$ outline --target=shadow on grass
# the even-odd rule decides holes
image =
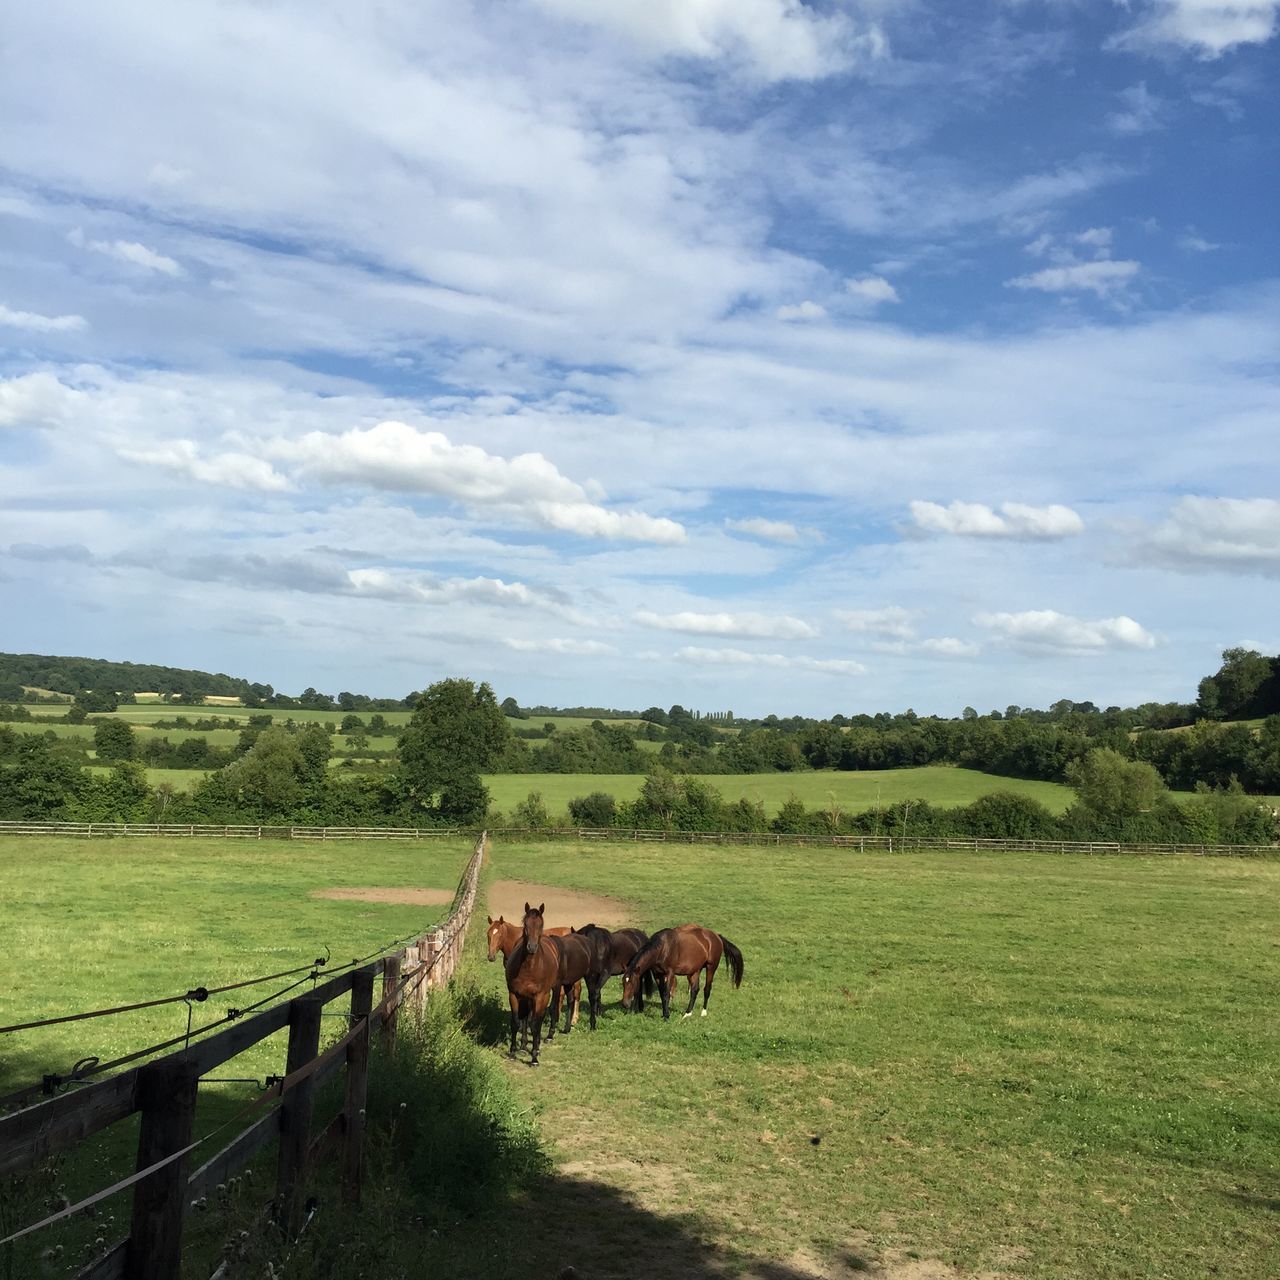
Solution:
[[[814,1280],[814,1276],[850,1276],[875,1272],[875,1260],[845,1250],[834,1263],[817,1270],[780,1261],[758,1259],[711,1242],[699,1228],[698,1205],[716,1188],[691,1186],[671,1195],[673,1213],[659,1215],[637,1205],[625,1192],[601,1182],[551,1174],[536,1181],[523,1195],[457,1225],[431,1243],[432,1256],[447,1270],[463,1274],[484,1274],[488,1280],[526,1280],[530,1277],[574,1277],[578,1280],[622,1280],[641,1275],[656,1280],[726,1280],[730,1277],[749,1277],[753,1280]]]

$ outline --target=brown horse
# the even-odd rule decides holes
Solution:
[[[521,938],[521,927],[512,922],[506,922],[501,914],[496,921],[488,915],[487,943],[488,947],[488,961],[494,962],[498,953],[502,955],[504,962]],[[572,1026],[577,1024],[581,983],[574,984],[572,992]],[[543,929],[546,936],[565,937],[573,932],[572,927],[558,926]],[[559,990],[553,1002],[553,1017],[547,1038],[553,1038],[559,1003]]]
[[[504,966],[511,1006],[511,1031],[510,1056],[515,1058],[517,1030],[522,1029],[527,1044],[529,1019],[533,1019],[532,1065],[537,1065],[543,1019],[553,990],[569,992],[578,981],[585,979],[588,984],[590,1025],[595,1030],[599,986],[606,978],[607,955],[597,940],[573,934],[566,937],[544,936],[542,903],[536,910],[526,902],[520,941],[506,957]],[[570,1032],[571,1008],[566,1017],[565,1033]]]
[[[649,936],[640,930],[632,928],[609,931],[592,923],[574,931],[579,934],[596,933],[602,936],[609,949],[609,966],[606,978],[623,974],[627,965],[638,950],[649,941]],[[642,989],[637,996],[637,1009],[643,1011],[645,995],[652,995],[654,988],[652,974],[646,974]]]
[[[721,935],[695,923],[658,931],[631,959],[623,974],[623,1008],[630,1009],[639,992],[644,974],[654,971],[660,974],[659,985],[664,1019],[668,1019],[677,976],[688,976],[691,999],[685,1017],[690,1016],[696,1003],[700,976],[705,971],[702,1016],[706,1015],[714,977],[722,956],[727,958],[735,988],[740,986],[743,974],[743,957],[737,947]]]

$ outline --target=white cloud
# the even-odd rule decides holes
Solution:
[[[1132,559],[1184,571],[1254,573],[1280,577],[1280,501],[1273,499],[1252,499],[1185,497],[1178,501],[1168,519],[1151,529],[1140,529],[1130,547]]]
[[[1178,239],[1178,246],[1185,250],[1196,253],[1209,253],[1221,249],[1222,245],[1208,240],[1192,231],[1189,231]]]
[[[878,27],[871,26],[859,36],[847,17],[837,12],[826,16],[795,0],[611,0],[606,5],[593,0],[539,0],[543,8],[561,16],[617,32],[652,54],[728,60],[745,65],[753,74],[765,80],[816,79],[846,68],[858,57],[882,57],[888,46]]]
[[[965,536],[1005,538],[1024,540],[1053,540],[1075,535],[1083,531],[1084,525],[1079,515],[1067,506],[1055,504],[1040,508],[1013,502],[1002,503],[999,514],[985,504],[954,501],[946,507],[932,502],[915,500],[910,503],[912,518],[918,528],[932,532]]]
[[[1241,44],[1265,43],[1274,36],[1280,0],[1151,0],[1134,26],[1109,42],[1109,47],[1121,49],[1159,49],[1170,45],[1193,49],[1204,59],[1213,59]]]
[[[288,480],[274,470],[268,461],[239,452],[227,452],[209,457],[203,456],[198,445],[189,439],[175,439],[143,447],[120,445],[117,450],[121,457],[131,462],[163,468],[202,483],[244,490],[281,491],[290,488]]]
[[[800,531],[791,523],[756,517],[739,519],[729,518],[725,519],[725,527],[732,531],[775,542],[794,545],[801,541]]]
[[[346,576],[353,594],[371,598],[438,605],[468,603],[500,608],[541,608],[564,613],[564,605],[547,593],[530,587],[523,583],[482,576],[468,579],[456,578],[441,581],[391,572],[383,569],[366,568],[347,571]]]
[[[356,428],[341,434],[311,432],[292,440],[276,439],[263,446],[268,455],[294,464],[302,476],[330,484],[363,485],[390,491],[430,493],[457,501],[475,511],[492,509],[552,530],[605,539],[675,544],[685,541],[685,529],[675,521],[632,512],[615,512],[589,501],[584,488],[566,477],[541,453],[527,453],[504,459],[475,445],[454,444],[440,431],[420,431],[402,422],[387,421],[367,429]]]
[[[518,652],[542,652],[573,656],[597,656],[615,653],[616,649],[612,645],[599,641],[568,638],[551,638],[538,640],[509,637],[504,637],[503,642],[505,646]]]
[[[861,301],[872,304],[899,302],[900,298],[894,286],[886,279],[881,276],[874,275],[863,277],[846,279],[845,286],[847,291]]]
[[[976,656],[980,651],[980,645],[953,637],[937,637],[920,641],[917,647],[922,652],[948,658],[971,657]]]
[[[1051,610],[1035,610],[1016,613],[1005,612],[981,613],[974,618],[975,623],[992,631],[999,638],[1028,652],[1098,652],[1121,649],[1150,649],[1156,646],[1156,638],[1130,617],[1120,616],[1092,621],[1080,619]]]
[[[806,300],[796,305],[785,305],[778,307],[775,313],[778,319],[785,321],[808,320],[816,320],[825,318],[827,314],[826,309],[819,304]]]
[[[863,675],[867,670],[863,664],[850,659],[816,659],[808,657],[778,654],[754,653],[732,648],[707,648],[686,646],[675,653],[678,660],[704,665],[802,670],[826,674]]]
[[[915,633],[910,611],[897,605],[878,609],[850,610],[835,610],[834,615],[848,631],[894,639],[908,639]]]
[[[0,325],[44,333],[80,331],[87,327],[86,319],[78,315],[49,316],[38,313],[20,310],[14,310],[0,303]]]
[[[692,634],[728,636],[749,638],[804,639],[817,637],[818,631],[803,620],[790,616],[748,612],[738,613],[701,613],[688,611],[663,614],[648,610],[637,611],[636,619],[644,625],[660,629]]]
[[[1162,127],[1165,111],[1165,101],[1149,90],[1144,80],[1119,92],[1122,108],[1107,117],[1107,123],[1112,131],[1122,136],[1133,136],[1150,132]]]
[[[1055,293],[1066,292],[1091,292],[1102,299],[1128,283],[1140,271],[1140,264],[1134,260],[1105,260],[1051,267],[1005,281],[1006,287]]]
[[[65,385],[52,373],[40,371],[0,381],[0,426],[49,428],[62,426],[71,421],[85,398],[83,393]]]
[[[68,240],[74,245],[150,271],[176,278],[185,275],[184,269],[176,260],[159,253],[138,242],[121,240],[108,241],[87,239],[81,228],[75,228],[68,235]]]
[[[1113,230],[1109,227],[1093,227],[1075,234],[1072,238],[1076,243],[1095,250],[1102,255],[1110,252],[1113,236]]]

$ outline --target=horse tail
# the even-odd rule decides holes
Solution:
[[[722,935],[718,934],[731,969],[735,988],[740,987],[743,978],[744,966],[742,953],[735,945]]]

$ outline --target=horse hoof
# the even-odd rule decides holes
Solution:
[[[530,1065],[533,1069],[540,1065],[536,1058],[531,1060]]]
[[[682,1020],[688,1018],[692,1016],[692,1012],[686,1012],[686,1014],[682,1015]]]
[[[706,1017],[709,1011],[704,1007],[701,1011],[701,1016]]]

